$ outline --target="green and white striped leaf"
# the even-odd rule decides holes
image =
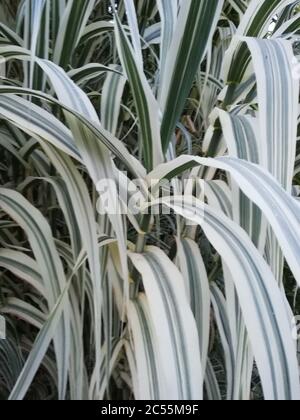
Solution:
[[[143,60],[142,53],[140,36],[137,17],[134,1],[132,0],[124,0],[125,8],[128,21],[130,30],[131,38],[136,58],[140,67],[143,68]]]
[[[126,82],[126,78],[116,72],[120,69],[116,66],[111,69],[117,71],[108,73],[106,80],[104,84],[102,92],[101,107],[101,120],[102,124],[106,130],[110,132],[112,135],[116,136],[121,106],[121,102]]]
[[[212,167],[228,171],[234,178],[245,195],[259,207],[266,216],[277,238],[280,242],[282,250],[298,284],[300,284],[300,268],[298,255],[300,254],[299,239],[300,233],[298,228],[300,223],[299,214],[299,203],[292,195],[288,194],[268,172],[259,166],[242,160],[226,157],[222,158],[210,159],[201,158],[186,156],[182,156],[172,162],[160,166],[148,176],[157,180],[176,176],[189,168],[201,165]]]
[[[234,341],[231,333],[230,322],[227,310],[227,306],[226,301],[222,293],[216,284],[211,284],[211,296],[212,304],[216,321],[222,344],[223,348],[226,368],[227,392],[227,399],[232,401],[234,394],[234,383],[235,371],[236,353],[236,349]]]
[[[70,131],[57,119],[52,114],[20,97],[9,95],[0,95],[0,112],[1,116],[9,120],[25,132],[38,140],[41,139],[50,143],[81,162],[81,158]]]
[[[223,0],[212,0],[208,2],[204,0],[185,0],[181,5],[176,27],[172,41],[167,53],[166,62],[160,89],[160,104],[163,116],[161,131],[163,150],[166,152],[175,130],[177,123],[184,108],[187,97],[191,88],[197,71],[206,53],[216,28],[223,4]]]
[[[35,256],[46,289],[49,302],[49,309],[51,310],[55,304],[55,301],[65,286],[66,281],[62,264],[57,252],[49,226],[38,210],[37,210],[19,194],[11,190],[0,188],[0,202],[2,209],[10,215],[24,230],[28,236],[29,241]],[[64,316],[55,337],[55,347],[56,349],[59,379],[59,384],[60,398],[64,398],[67,386],[69,347],[69,329],[68,306],[65,305],[64,312]],[[24,388],[25,393],[28,390]]]
[[[44,297],[46,297],[46,292],[40,272],[38,265],[35,260],[24,254],[20,252],[6,249],[0,249],[0,266],[10,271],[20,278],[24,280]]]
[[[159,399],[177,400],[181,399],[202,400],[202,395],[203,374],[201,366],[201,360],[198,335],[195,321],[192,314],[187,297],[182,276],[178,270],[161,250],[154,247],[149,247],[144,255],[129,254],[130,258],[142,277],[149,306],[149,310],[158,341],[155,351],[161,362],[160,370],[157,374],[161,375],[164,386]]]
[[[259,117],[261,137],[260,146],[260,161],[281,184],[289,193],[291,189],[293,176],[293,168],[296,152],[297,126],[298,110],[299,88],[299,83],[293,76],[293,59],[294,57],[291,43],[283,40],[264,40],[246,39],[247,44],[251,52],[253,64],[257,77],[258,100],[259,110]],[[285,141],[288,137],[289,141]]]
[[[169,48],[170,48],[176,28],[177,19],[178,13],[178,2],[171,0],[157,0],[157,4],[161,20],[161,41],[160,62],[160,66],[161,80],[163,80],[166,66],[166,60]]]
[[[149,85],[140,62],[136,59],[136,55],[120,22],[118,17],[115,15],[115,28],[117,40],[118,50],[122,65],[130,84],[135,103],[136,110],[139,118],[141,143],[146,168],[150,171],[157,165],[163,162],[163,158],[160,133],[160,126],[159,107]]]
[[[259,370],[266,400],[300,399],[300,387],[295,348],[290,329],[290,320],[287,314],[285,301],[270,269],[262,257],[241,228],[221,214],[198,200],[188,198],[183,202],[182,198],[173,198],[168,202],[164,200],[166,204],[173,208],[177,213],[201,225],[206,235],[231,270],[253,351]]]
[[[145,295],[139,295],[136,301],[129,302],[128,313],[128,320],[130,325],[130,329],[133,337],[133,343],[136,362],[136,384],[134,388],[135,397],[137,400],[141,400],[145,399],[155,401],[159,400],[162,396],[162,392],[164,384],[160,383],[162,379],[159,373],[160,371],[159,358],[157,352],[158,339],[156,335],[150,313],[149,304]]]
[[[264,38],[268,33],[272,19],[287,6],[294,2],[294,0],[276,0],[272,1],[252,0],[239,26],[235,36],[232,41],[231,45],[226,54],[223,71],[223,78],[229,82],[232,86],[232,89],[236,89],[238,83],[239,83],[244,79],[250,60],[250,54],[245,45],[240,45],[241,37],[249,37]],[[227,98],[226,102],[230,100]]]
[[[261,163],[262,157],[260,152],[261,138],[258,134],[259,127],[256,119],[249,116],[241,116],[230,115],[220,110],[220,120],[223,132],[230,156],[249,161],[255,164]],[[232,181],[233,218],[240,226],[244,228],[263,255],[266,241],[267,225],[266,220],[262,218],[261,212],[256,205],[250,202],[243,192],[239,188],[234,180]]]
[[[63,14],[61,17],[60,23],[54,50],[54,62],[64,68],[66,68],[70,62],[72,55],[82,36],[91,13],[96,2],[95,0],[69,0]]]
[[[70,280],[66,285],[60,297],[47,320],[44,324],[36,340],[23,369],[10,395],[9,400],[22,400],[24,397],[40,365],[45,355],[50,343],[54,336],[57,329],[64,310],[68,304],[68,292],[70,284]]]
[[[206,370],[208,349],[209,345],[210,315],[210,294],[208,278],[203,259],[200,252],[199,247],[195,242],[189,239],[178,239],[177,242],[178,255],[177,255],[179,267],[185,281],[185,285],[193,313],[197,324],[202,362],[202,368],[204,372]]]

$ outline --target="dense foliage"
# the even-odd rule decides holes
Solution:
[[[113,2],[106,0],[0,0],[0,325],[6,323],[6,337],[0,341],[0,399],[72,400],[131,399],[285,400],[300,399],[299,364],[297,348],[300,272],[300,216],[299,67],[300,1],[290,0],[123,0]],[[131,205],[134,196],[140,204]]]

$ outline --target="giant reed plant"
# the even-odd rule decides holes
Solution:
[[[246,400],[250,399],[291,400],[300,398],[299,367],[297,355],[297,292],[300,281],[300,208],[298,199],[300,163],[299,134],[299,83],[297,59],[300,28],[299,1],[292,0],[121,0],[114,3],[104,0],[26,0],[8,3],[0,1],[0,45],[1,67],[0,102],[0,314],[6,325],[6,339],[0,341],[0,399],[145,399]],[[139,197],[140,206],[131,206],[127,195]],[[105,180],[110,188],[102,188]]]

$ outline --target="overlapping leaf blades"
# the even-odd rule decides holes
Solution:
[[[299,309],[292,287],[300,284],[300,206],[296,196],[299,189],[299,81],[293,68],[298,49],[293,37],[299,33],[299,5],[297,1],[195,0],[125,0],[114,3],[104,0],[24,0],[17,11],[12,5],[7,14],[0,8],[0,54],[7,60],[0,88],[0,159],[0,316],[6,316],[7,341],[0,341],[0,398],[99,399],[116,397],[126,399],[246,399],[255,398],[300,400],[299,367],[292,332],[292,304],[297,316]],[[173,211],[150,216],[142,212],[159,197]],[[136,213],[126,199],[127,191],[131,200],[137,193],[140,204]],[[102,192],[98,182],[109,179],[114,187]],[[98,214],[98,187],[101,205],[108,204],[106,212]],[[115,214],[120,198],[127,215]],[[172,182],[158,190],[157,182],[164,179]],[[139,178],[140,186],[127,185],[132,178]],[[262,384],[263,396],[254,384]]]

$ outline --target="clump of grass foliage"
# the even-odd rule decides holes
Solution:
[[[299,365],[297,342],[299,306],[300,264],[300,217],[299,68],[300,2],[293,0],[119,0],[38,0],[0,1],[0,317],[2,329],[0,344],[0,399],[73,400],[134,399],[157,400],[247,400],[251,399],[300,400]],[[139,195],[140,206],[134,210],[125,197]],[[113,211],[115,200],[125,211]],[[102,181],[109,180],[109,189],[101,189]]]

